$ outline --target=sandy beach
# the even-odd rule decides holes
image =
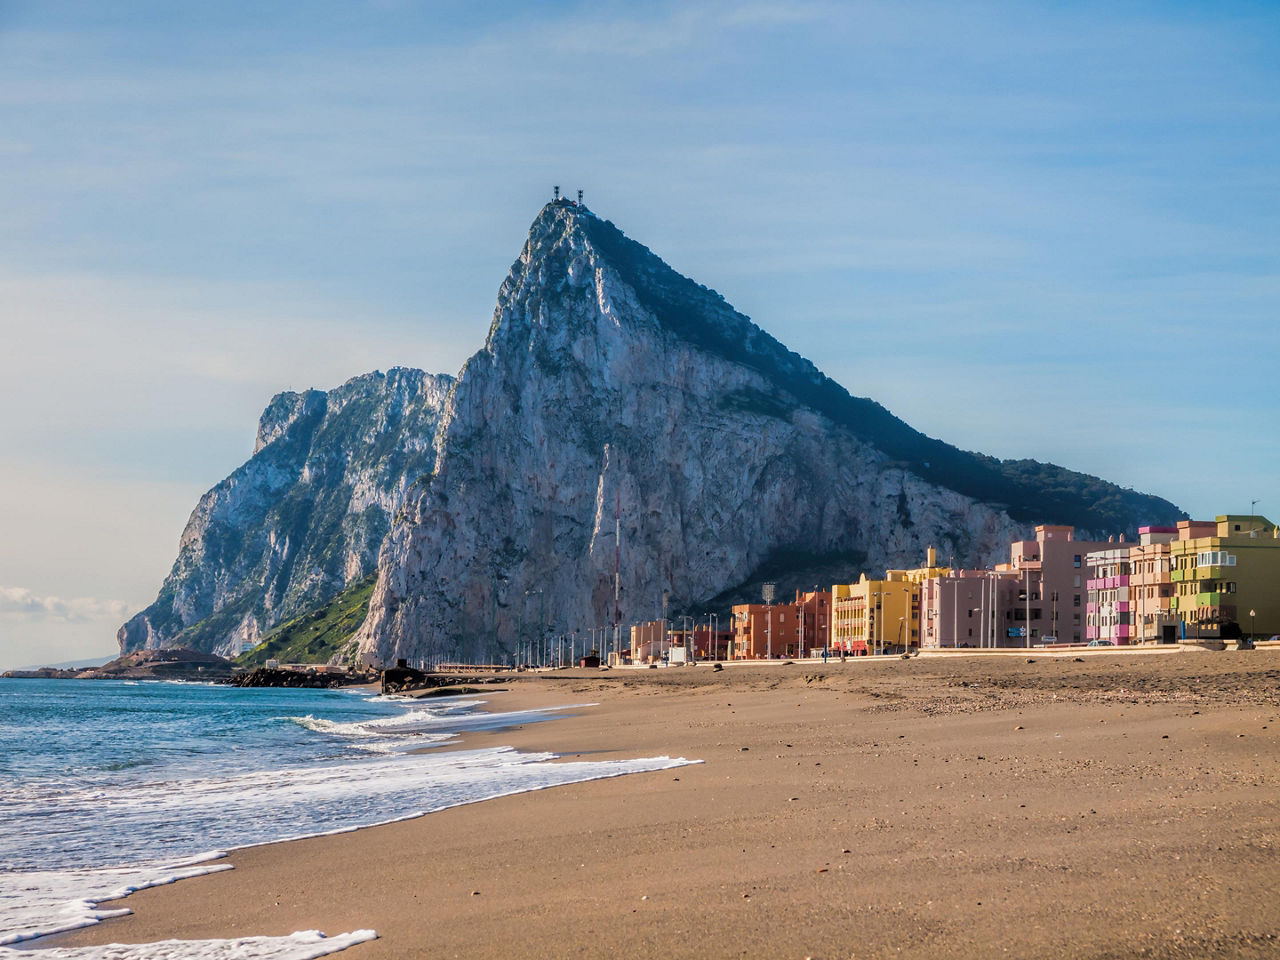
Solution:
[[[1280,651],[1050,657],[1037,651],[1024,656],[838,662],[520,675],[485,695],[492,710],[595,702],[560,720],[467,737],[464,746],[504,744],[592,759],[672,755],[703,761],[680,769],[596,781],[487,801],[381,827],[234,852],[234,870],[138,893],[126,901],[135,914],[38,944],[44,946],[376,928],[381,938],[339,954],[345,958],[490,957],[1280,957]]]

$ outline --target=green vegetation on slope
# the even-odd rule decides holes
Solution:
[[[375,573],[356,582],[332,599],[321,605],[279,625],[265,635],[259,645],[236,658],[234,662],[237,666],[255,667],[264,665],[269,658],[290,663],[323,663],[340,653],[365,619],[376,578]]]

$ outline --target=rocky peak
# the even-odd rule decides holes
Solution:
[[[285,434],[300,421],[309,421],[318,415],[323,415],[327,398],[325,391],[309,390],[302,393],[289,391],[278,394],[272,398],[260,418],[258,431],[253,453],[257,454],[266,446]]]
[[[379,556],[379,578],[359,640],[365,655],[385,662],[394,656],[493,656],[529,632],[532,595],[545,628],[558,632],[608,624],[612,618],[615,505],[621,504],[623,618],[656,617],[664,589],[676,604],[702,604],[748,582],[778,556],[806,558],[836,577],[917,563],[930,543],[967,563],[994,559],[1034,521],[1068,522],[1090,531],[1130,528],[1138,517],[1177,515],[1172,505],[1047,465],[1008,464],[956,449],[920,434],[871,400],[854,397],[709,290],[687,278],[605,220],[567,200],[544,206],[501,288],[486,346],[467,363],[445,407],[434,474],[410,495]]]
[[[252,458],[202,497],[181,536],[178,557],[155,602],[123,626],[117,636],[123,651],[185,644],[205,650],[235,652],[242,641],[252,641],[282,620],[325,602],[374,570],[379,546],[411,485],[432,469],[439,416],[454,378],[406,368],[360,375],[329,391],[284,392],[273,397],[262,414]]]

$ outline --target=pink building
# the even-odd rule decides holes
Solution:
[[[1141,527],[1137,543],[1108,544],[1107,549],[1090,552],[1085,559],[1089,568],[1086,637],[1124,645],[1146,641],[1173,642],[1177,639],[1180,620],[1172,602],[1175,591],[1171,578],[1173,542],[1215,535],[1218,526],[1215,522],[1183,521],[1176,527]]]
[[[1086,626],[1087,553],[1116,545],[1108,542],[1076,541],[1072,526],[1039,525],[1035,529],[1035,539],[1012,542],[1009,563],[997,565],[994,570],[964,570],[926,581],[921,594],[923,647],[1021,647],[1054,642],[1084,642]]]
[[[959,647],[982,648],[1007,645],[1000,642],[1005,614],[1016,606],[1019,588],[1016,576],[1010,573],[988,570],[953,570],[949,575],[928,578],[920,584],[921,642],[922,648]]]

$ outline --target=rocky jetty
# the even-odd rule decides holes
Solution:
[[[312,688],[321,689],[375,682],[377,676],[362,673],[326,672],[296,670],[286,670],[262,667],[249,671],[235,674],[226,681],[229,685],[240,687]]]

